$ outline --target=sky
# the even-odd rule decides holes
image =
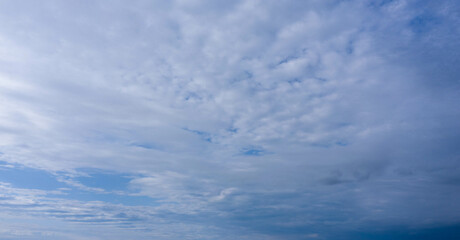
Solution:
[[[460,3],[456,0],[180,0],[164,1],[142,0],[42,0],[0,0],[0,240],[22,239],[93,240],[105,239],[206,240],[336,240],[460,239]]]

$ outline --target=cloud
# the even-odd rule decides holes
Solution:
[[[71,229],[75,226],[87,227],[84,222],[97,222],[127,240],[134,231],[137,238],[154,237],[165,239],[266,239],[329,239],[367,228],[422,228],[459,223],[457,207],[459,120],[458,48],[458,3],[448,0],[443,2],[410,0],[378,1],[172,1],[167,3],[154,1],[97,1],[62,2],[49,0],[41,4],[30,1],[0,3],[0,78],[0,160],[14,172],[22,172],[27,180],[42,179],[35,184],[21,186],[22,178],[2,177],[2,205],[8,218],[32,217],[43,220],[35,230],[19,232],[19,225],[12,224],[3,232],[9,236],[27,234],[32,239],[52,232],[64,239],[85,238]],[[90,228],[94,237],[103,236],[101,230]],[[64,225],[61,230],[51,227],[54,220]],[[56,184],[44,184],[44,178],[56,180]],[[26,169],[47,172],[44,177]]]

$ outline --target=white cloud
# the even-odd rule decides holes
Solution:
[[[93,168],[135,175],[129,185],[137,194],[162,199],[161,209],[171,215],[178,214],[208,217],[214,215],[252,218],[252,214],[261,214],[247,230],[264,234],[271,230],[257,225],[266,209],[283,209],[274,212],[287,222],[316,225],[309,220],[280,206],[290,205],[308,216],[317,216],[316,224],[326,221],[314,210],[303,205],[309,198],[305,194],[318,194],[315,203],[346,199],[346,203],[367,213],[367,205],[361,208],[354,197],[362,195],[372,203],[375,196],[371,186],[360,188],[364,193],[356,194],[351,188],[369,181],[386,193],[391,187],[381,187],[379,180],[393,176],[404,185],[412,182],[392,172],[410,168],[422,175],[435,176],[431,181],[455,181],[450,172],[459,153],[454,147],[458,140],[458,84],[454,53],[459,47],[454,41],[458,32],[455,1],[446,1],[438,6],[434,2],[408,1],[313,1],[305,2],[283,1],[180,1],[164,2],[134,1],[128,4],[122,1],[66,3],[52,0],[42,4],[5,2],[0,4],[0,66],[0,160],[49,171],[71,186],[91,192],[111,192],[104,189],[85,186],[67,175]],[[29,204],[42,199],[38,193],[17,195],[7,192],[14,203]],[[382,215],[384,219],[405,204],[408,199],[394,197]],[[447,196],[443,200],[431,199],[431,203],[449,202],[457,196],[447,194],[452,188],[447,187],[439,194]],[[215,224],[241,226],[247,223],[230,217]],[[422,195],[438,185],[433,183],[429,188],[408,193],[407,197]],[[443,217],[422,211],[422,215],[443,223]],[[260,212],[243,211],[253,209],[254,202],[259,202]],[[458,222],[460,216],[448,215],[449,222]],[[336,188],[342,192],[330,195],[327,188]],[[417,216],[409,214],[411,219],[400,223],[417,222]],[[79,207],[74,211],[90,211],[93,203],[83,209]],[[267,218],[266,226],[280,221]],[[436,171],[449,171],[445,178]],[[286,190],[293,195],[284,199]],[[349,218],[367,218],[357,214]],[[422,204],[409,211],[417,212]],[[337,215],[337,221],[347,221]]]

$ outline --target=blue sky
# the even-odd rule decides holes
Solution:
[[[459,239],[460,235],[460,84],[460,4],[454,0],[410,0],[206,1],[185,0],[165,1],[142,0],[118,1],[0,0],[0,239],[159,239],[164,240],[246,239],[250,240],[409,239]]]

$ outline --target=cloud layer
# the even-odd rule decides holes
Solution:
[[[58,239],[104,239],[108,230],[113,233],[112,239],[301,239],[358,239],[375,234],[393,239],[409,237],[392,233],[409,229],[419,238],[425,230],[458,225],[460,221],[459,192],[460,121],[459,64],[460,5],[454,1],[395,0],[391,1],[193,1],[85,1],[67,2],[50,0],[38,3],[34,1],[0,1],[0,156],[1,164],[0,205],[4,227],[0,232],[7,239],[38,239],[48,235]]]

